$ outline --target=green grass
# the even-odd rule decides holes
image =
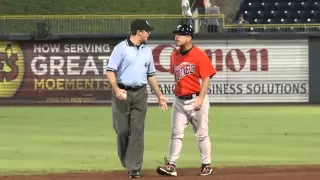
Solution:
[[[0,15],[138,15],[171,14],[181,14],[180,1],[176,0],[138,0],[140,2],[128,0],[77,0],[26,0],[0,0]],[[0,24],[0,32],[3,32],[13,34],[30,34],[34,29],[35,21],[44,21],[50,24],[53,33],[62,34],[93,33],[97,34],[102,33],[128,33],[128,25],[131,21],[127,19],[86,19],[77,18],[79,19],[44,19],[40,18],[34,19],[25,19],[21,20],[15,19],[7,19],[3,20],[1,17]],[[149,19],[150,23],[156,28],[155,32],[170,32],[179,23],[179,19]]]
[[[114,130],[112,129],[111,108],[107,107],[65,107],[57,108],[53,107],[47,108],[23,107],[0,107],[0,172],[7,174],[22,172],[55,172],[89,170],[118,170],[122,169],[116,153],[116,140]],[[320,123],[320,107],[212,107],[210,114],[210,132],[213,150],[212,154],[214,166],[230,166],[298,164],[320,164],[320,135],[319,131]],[[157,108],[149,107],[146,123],[144,169],[154,168],[159,165],[157,161],[161,161],[167,154],[170,131],[170,110],[166,112],[160,112]],[[186,130],[179,167],[198,167],[200,163],[199,153],[191,126]]]

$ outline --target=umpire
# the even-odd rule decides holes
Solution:
[[[157,80],[155,76],[155,69],[152,52],[150,48],[145,45],[147,41],[150,33],[154,28],[150,26],[147,20],[137,19],[130,24],[130,36],[115,46],[109,60],[107,68],[107,77],[113,89],[112,96],[112,106],[113,126],[117,136],[117,141],[118,155],[123,167],[127,168],[129,177],[132,178],[136,178],[140,177],[140,172],[143,164],[144,144],[144,128],[147,109],[147,103],[148,93],[146,85],[148,82],[158,98],[160,110],[167,110],[167,100],[162,94],[158,86]]]

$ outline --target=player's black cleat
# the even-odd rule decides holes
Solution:
[[[211,175],[213,170],[210,166],[206,165],[202,165],[198,174],[200,176],[204,176]]]
[[[165,163],[164,161],[164,166],[160,166],[157,168],[157,172],[159,175],[168,176],[177,176],[177,173],[175,165],[169,163],[166,157],[164,159]]]
[[[140,172],[137,170],[132,170],[134,171],[130,171],[129,174],[129,178],[139,178],[140,176]]]

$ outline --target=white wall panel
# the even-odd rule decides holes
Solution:
[[[308,80],[309,76],[308,67],[308,40],[244,40],[216,40],[198,41],[196,40],[193,42],[203,50],[210,51],[215,51],[217,50],[222,52],[222,67],[212,79],[210,88],[208,92],[210,102],[215,103],[230,103],[241,102],[245,103],[258,102],[308,102]],[[174,40],[170,41],[149,41],[148,44],[151,48],[155,59],[159,58],[160,65],[167,69],[169,68],[169,57],[174,48]],[[157,78],[164,93],[171,103],[174,99],[174,95],[172,91],[173,83],[173,76],[167,72],[161,72],[157,71]],[[258,70],[254,71],[250,70],[250,66],[253,54],[250,55],[250,51],[259,51],[263,50],[265,53],[262,57],[258,52],[257,59],[257,64]],[[226,65],[226,58],[232,58],[236,72],[231,71]],[[261,58],[268,59],[268,68],[265,72],[261,70]],[[148,102],[157,102],[156,96],[151,93],[150,86],[148,89],[150,94]],[[213,65],[218,69],[217,64],[218,59],[214,53],[212,59]],[[161,51],[156,50],[163,45],[172,45],[166,48]],[[240,56],[235,53],[234,49],[239,50]],[[245,67],[239,72],[240,65]],[[223,91],[218,91],[218,87],[222,87]],[[246,62],[241,64],[241,61]]]

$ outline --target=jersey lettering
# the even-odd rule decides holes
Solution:
[[[176,51],[172,52],[170,62],[170,71],[174,76],[175,83],[174,94],[180,96],[188,95],[200,92],[201,88],[201,80],[209,77],[211,78],[215,73],[215,69],[207,55],[201,49],[196,46],[194,46],[186,55],[182,55]]]
[[[183,63],[175,67],[174,65],[173,67],[174,71],[175,81],[176,83],[184,77],[188,75],[194,74],[195,72],[195,65],[193,64],[187,63]]]

